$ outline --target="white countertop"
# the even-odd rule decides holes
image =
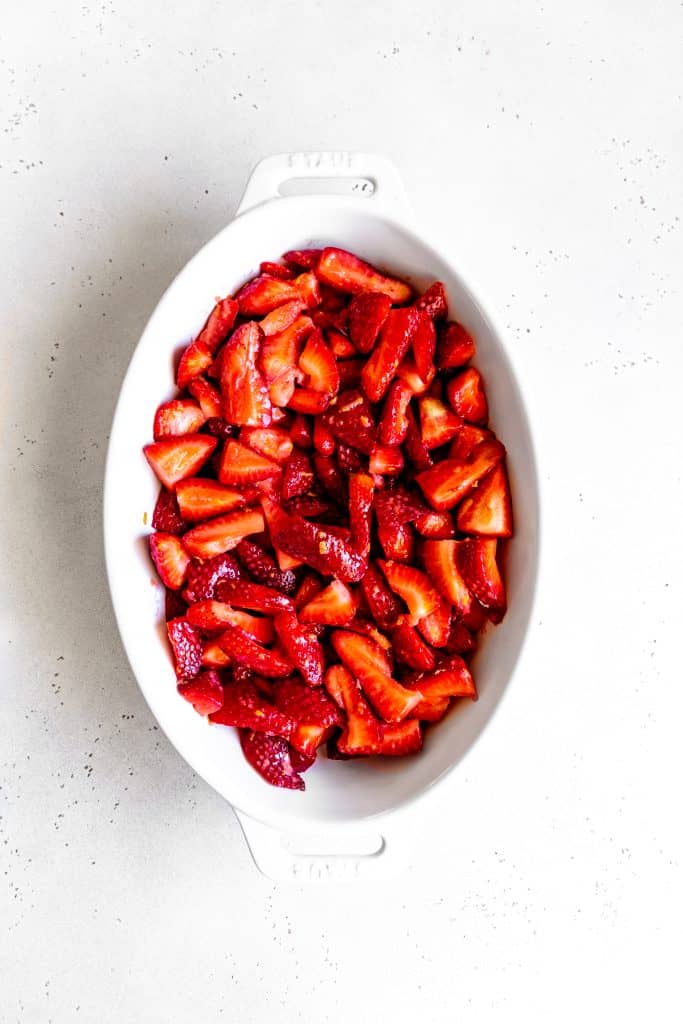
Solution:
[[[33,1],[6,11],[2,27],[0,170],[3,311],[0,656],[0,1021],[5,1022],[281,1022],[680,1020],[681,800],[683,557],[681,272],[683,268],[683,152],[680,54],[683,8],[678,2],[493,3],[274,3],[54,3]],[[164,288],[190,255],[230,219],[251,166],[269,152],[306,149],[373,149],[395,159],[424,229],[449,246],[499,315],[522,366],[541,461],[545,547],[538,612],[523,665],[492,725],[455,774],[438,812],[424,826],[411,868],[399,882],[320,889],[279,888],[256,872],[231,809],[195,775],[158,731],[128,667],[114,624],[103,569],[100,508],[106,441],[118,388],[141,329]]]

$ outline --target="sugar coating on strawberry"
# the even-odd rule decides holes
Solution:
[[[450,316],[445,286],[438,280],[416,295],[410,285],[353,253],[331,246],[324,249],[291,250],[281,259],[264,259],[257,276],[211,306],[202,330],[185,348],[176,373],[180,391],[158,406],[144,454],[163,486],[153,511],[150,554],[164,588],[167,629],[181,697],[215,723],[238,729],[245,758],[269,784],[302,791],[302,773],[312,767],[322,749],[335,759],[418,755],[425,725],[430,729],[462,698],[477,699],[469,660],[486,628],[503,617],[507,605],[500,550],[513,533],[512,503],[503,446],[489,427],[485,384],[475,364],[475,337]]]

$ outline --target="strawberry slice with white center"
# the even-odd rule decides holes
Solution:
[[[500,622],[505,615],[507,604],[504,584],[496,561],[497,539],[469,538],[457,543],[456,557],[458,566],[467,585],[494,623]]]
[[[325,678],[325,686],[328,692],[346,714],[346,726],[338,742],[338,748],[342,753],[350,755],[365,755],[377,753],[380,742],[380,725],[363,696],[358,683],[346,667],[338,664],[328,669]]]
[[[229,439],[224,445],[218,473],[219,481],[225,485],[243,486],[253,484],[276,476],[280,473],[282,468],[278,463],[248,447],[240,442]]]
[[[205,421],[206,417],[197,403],[189,400],[173,400],[162,404],[158,409],[154,419],[153,434],[155,441],[174,436],[179,436],[197,432]]]
[[[243,427],[240,433],[240,443],[258,452],[274,462],[281,464],[286,462],[293,450],[293,443],[287,431],[281,428],[271,426],[271,428]]]
[[[420,674],[410,685],[421,692],[424,698],[429,699],[443,697],[468,697],[472,699],[477,699],[477,693],[475,683],[469,670],[462,658],[457,655],[450,655],[439,663],[435,669]]]
[[[240,313],[244,316],[262,316],[285,304],[302,298],[300,291],[295,282],[264,275],[260,275],[245,284],[236,295]]]
[[[513,532],[511,500],[507,475],[502,462],[482,479],[477,486],[460,505],[457,516],[457,527],[460,532],[500,538],[510,538]]]
[[[305,385],[315,391],[321,392],[331,398],[335,396],[339,389],[339,376],[336,359],[332,351],[325,342],[321,330],[317,328],[308,336],[299,360],[299,367],[306,376]]]
[[[248,426],[269,426],[272,419],[271,401],[265,381],[258,368],[263,333],[257,323],[248,322],[236,329],[222,350],[220,382],[223,396],[223,415],[230,424]]]
[[[242,492],[225,486],[209,478],[193,477],[179,482],[176,486],[176,497],[182,518],[187,522],[195,522],[216,517],[246,504],[246,499]]]
[[[458,617],[462,618],[470,612],[472,605],[472,595],[458,567],[456,558],[457,544],[456,540],[428,540],[423,543],[421,548],[423,564],[428,575],[438,591],[453,607]]]
[[[238,510],[202,523],[187,532],[182,539],[188,552],[194,557],[205,559],[232,550],[244,538],[263,531],[265,523],[261,510],[257,508]]]
[[[447,386],[448,399],[454,411],[466,421],[476,424],[485,424],[488,419],[488,405],[481,375],[475,368],[469,368],[450,381]]]
[[[188,434],[181,437],[172,437],[144,446],[143,451],[148,462],[162,484],[170,490],[181,480],[196,474],[214,451],[218,443],[216,438],[202,434]]]
[[[190,563],[190,558],[180,538],[172,534],[157,532],[149,536],[150,555],[161,580],[166,587],[171,590],[179,590],[184,583]]]
[[[199,404],[206,420],[221,417],[222,413],[222,399],[219,391],[202,376],[198,376],[191,381],[188,386],[189,391]]]
[[[418,621],[433,612],[439,602],[439,595],[426,575],[414,566],[392,561],[379,560],[378,563],[384,574],[391,589],[403,599],[408,608],[410,616],[409,621],[411,625],[415,625]]]
[[[419,401],[421,435],[423,443],[427,449],[437,448],[451,440],[456,436],[462,425],[462,419],[449,409],[440,401],[429,396],[423,396]]]
[[[422,735],[419,722],[413,718],[397,723],[380,723],[380,741],[376,753],[383,756],[404,756],[418,753],[422,748]]]
[[[324,248],[317,264],[316,273],[320,280],[340,291],[353,294],[364,292],[379,292],[388,296],[396,304],[407,302],[411,296],[411,288],[405,282],[386,276],[367,263],[348,251],[333,247]]]
[[[299,618],[302,623],[314,623],[338,626],[344,625],[353,619],[357,606],[357,602],[351,590],[339,580],[334,580],[300,609]]]
[[[300,316],[279,332],[272,333],[264,337],[261,352],[260,365],[268,390],[271,401],[277,407],[286,406],[292,398],[296,384],[303,380],[303,372],[298,367],[299,353],[304,340],[313,331],[313,323],[308,316]]]
[[[338,630],[331,634],[331,643],[340,659],[360,684],[364,692],[377,712],[386,722],[398,722],[403,720],[418,702],[415,698],[416,694],[405,688],[392,678],[390,663],[381,647],[368,638],[351,632]]]
[[[415,480],[432,506],[439,511],[452,508],[461,501],[482,477],[505,457],[505,449],[498,440],[480,442],[474,449],[466,460],[452,459],[445,459],[433,467],[417,475]]]

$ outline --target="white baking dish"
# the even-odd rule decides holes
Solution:
[[[533,444],[510,349],[467,285],[459,268],[459,245],[446,255],[427,244],[415,228],[396,169],[383,158],[361,154],[323,154],[274,155],[258,165],[252,175],[235,218],[186,265],[159,302],[133,355],[118,401],[109,447],[104,496],[105,549],[112,599],[123,643],[142,692],[165,734],[193,768],[234,806],[257,864],[271,877],[294,880],[325,880],[384,874],[398,870],[406,860],[411,819],[419,802],[438,790],[488,722],[512,676],[529,627],[539,556],[538,484]],[[159,487],[142,454],[142,445],[150,440],[154,410],[174,393],[173,357],[201,327],[216,296],[232,292],[267,259],[276,259],[285,250],[328,244],[344,247],[421,287],[438,278],[445,283],[450,310],[477,337],[477,364],[485,376],[494,429],[507,446],[516,526],[506,563],[509,611],[502,625],[488,632],[473,665],[481,699],[464,705],[427,733],[423,754],[412,758],[337,762],[321,758],[307,774],[305,794],[269,787],[244,760],[235,730],[209,724],[178,696],[165,631],[162,588],[156,585],[145,538]],[[323,178],[366,179],[370,184],[353,195],[279,195],[284,181],[307,178],[317,190]],[[285,840],[293,835],[303,850],[315,834],[317,852],[294,852]]]

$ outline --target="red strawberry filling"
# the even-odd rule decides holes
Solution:
[[[239,729],[244,758],[271,785],[304,790],[303,772],[313,765],[321,749],[336,758],[415,755],[421,750],[424,730],[442,719],[457,700],[477,698],[471,663],[481,629],[506,614],[506,593],[499,555],[514,529],[504,447],[490,428],[484,380],[474,365],[475,339],[464,325],[450,319],[445,286],[437,281],[416,298],[412,286],[340,248],[289,250],[281,262],[263,261],[258,275],[215,305],[199,335],[188,344],[177,369],[178,393],[157,409],[145,455],[162,486],[153,514],[150,555],[164,588],[167,626],[180,696],[215,724]]]

